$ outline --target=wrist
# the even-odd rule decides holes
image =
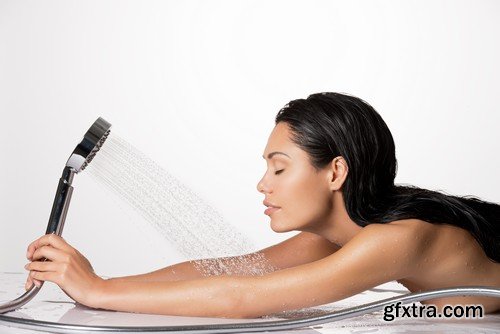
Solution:
[[[98,276],[97,277],[94,282],[90,293],[87,300],[86,305],[93,308],[101,308],[101,307],[102,302],[106,293],[107,286],[109,283],[107,279],[104,279]]]

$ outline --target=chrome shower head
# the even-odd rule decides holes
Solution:
[[[110,132],[111,124],[100,117],[93,123],[93,124],[85,134],[81,142],[76,147],[68,159],[65,167],[61,176],[50,216],[46,234],[53,233],[61,235],[73,189],[71,185],[73,180],[74,175],[85,169],[94,157],[106,140]]]
[[[106,140],[110,132],[111,124],[104,120],[103,118],[99,117],[85,134],[81,142],[79,143],[70,156],[66,164],[67,167],[70,167],[77,173],[85,169],[92,160],[103,144]]]

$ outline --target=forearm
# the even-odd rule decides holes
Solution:
[[[198,279],[203,277],[224,275],[229,276],[250,276],[263,275],[278,270],[261,254],[255,253],[238,256],[203,259],[188,261],[169,266],[152,272],[143,274],[112,278],[108,280],[115,281],[133,281],[137,282],[166,281],[174,281]]]
[[[192,279],[202,278],[202,273],[196,269],[192,262],[182,262],[153,271],[148,273],[128,276],[120,277],[116,277],[108,279],[108,281],[135,282],[167,281],[191,280]]]
[[[147,282],[116,280],[103,280],[87,304],[89,307],[128,312],[184,316],[217,317],[241,318],[239,307],[242,294],[241,289],[242,278],[226,276],[218,276],[184,281],[155,281]]]
[[[348,297],[353,291],[358,292],[360,288],[351,284],[355,277],[359,277],[359,271],[352,275],[344,275],[336,266],[332,266],[331,261],[320,260],[312,263],[277,271],[266,275],[258,276],[229,276],[225,275],[206,277],[198,279],[180,281],[146,282],[100,280],[84,304],[91,307],[127,312],[183,316],[235,318],[254,318],[287,310],[298,309],[327,303]],[[331,284],[336,281],[337,286]],[[341,277],[335,279],[336,275]]]

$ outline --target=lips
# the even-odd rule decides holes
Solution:
[[[267,201],[268,200],[264,200],[263,203],[266,207],[279,208],[281,208],[277,206],[272,203]]]
[[[268,215],[269,216],[270,216],[275,212],[279,210],[281,210],[281,208],[271,207],[267,208],[264,212],[264,214]]]
[[[264,205],[268,207],[264,212],[264,214],[269,215],[269,216],[275,212],[281,209],[281,208],[265,200],[263,203]]]

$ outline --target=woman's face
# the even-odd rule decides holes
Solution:
[[[318,228],[318,224],[324,222],[332,210],[332,194],[330,190],[327,169],[316,171],[311,164],[307,153],[291,141],[291,133],[287,124],[281,121],[275,127],[270,135],[264,154],[267,164],[267,171],[257,185],[257,189],[265,195],[265,204],[274,206],[279,208],[266,210],[271,219],[271,228],[276,232],[285,232],[294,230],[303,231],[312,231]]]

